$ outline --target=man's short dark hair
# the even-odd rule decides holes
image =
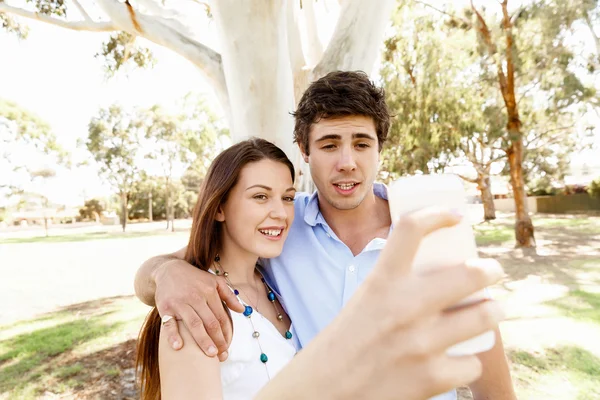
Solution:
[[[293,113],[295,120],[294,141],[298,143],[306,154],[309,155],[309,133],[312,125],[322,119],[359,115],[372,118],[375,124],[379,148],[381,149],[387,137],[390,125],[390,114],[385,99],[384,89],[376,86],[369,78],[367,74],[361,71],[334,71],[312,83],[304,93],[298,105],[297,110]]]

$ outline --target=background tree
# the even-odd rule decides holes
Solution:
[[[44,0],[29,2],[25,0],[2,0],[0,4],[0,13],[9,14],[41,21],[77,31],[114,32],[102,51],[112,69],[118,69],[129,62],[145,66],[151,58],[150,54],[136,44],[136,38],[140,37],[171,49],[195,64],[212,87],[225,113],[234,141],[251,136],[259,136],[274,142],[299,161],[299,154],[292,142],[293,120],[289,115],[308,83],[334,70],[363,70],[370,73],[377,57],[388,17],[394,4],[393,0],[370,1],[352,0],[341,2],[339,15],[334,32],[327,46],[320,43],[313,1],[288,0],[284,1],[258,0],[254,1],[218,0],[185,4],[173,1],[143,0],[134,2],[113,0],[94,0],[89,2]],[[197,29],[199,24],[206,25],[211,18],[219,35],[220,49],[216,51],[203,43]]]
[[[526,180],[523,165],[526,152],[525,141],[529,132],[540,131],[539,127],[527,126],[522,101],[534,97],[533,105],[535,110],[545,109],[549,117],[582,102],[598,105],[598,97],[593,87],[584,85],[580,77],[582,73],[579,61],[567,43],[576,24],[598,7],[598,1],[581,0],[576,2],[557,2],[546,0],[522,3],[516,6],[512,3],[510,11],[508,0],[502,0],[496,9],[479,8],[473,3],[459,15],[448,9],[441,10],[430,4],[418,1],[430,9],[437,10],[441,18],[446,19],[448,24],[458,30],[475,33],[478,43],[473,49],[479,57],[480,73],[484,73],[483,80],[494,85],[500,97],[506,124],[501,146],[507,157],[511,185],[515,202],[516,214],[515,232],[518,246],[530,247],[535,245],[533,229],[526,202]],[[587,72],[595,75],[595,65],[588,65]]]
[[[69,154],[58,143],[55,135],[48,124],[35,114],[13,102],[0,98],[0,162],[3,172],[0,176],[0,189],[4,189],[4,196],[11,196],[23,192],[26,188],[16,183],[17,179],[12,179],[15,174],[21,173],[26,178],[32,178],[30,169],[32,167],[25,164],[23,155],[45,157],[48,163],[54,163],[58,165],[69,165]]]
[[[79,211],[81,218],[85,220],[92,220],[98,222],[104,210],[104,206],[103,206],[101,201],[97,199],[92,199],[85,201],[84,205]]]
[[[56,176],[56,172],[50,168],[47,168],[38,170],[34,171],[31,171],[30,175],[34,183],[43,186],[37,193],[41,200],[42,204],[42,214],[44,222],[45,236],[48,237],[48,221],[49,201],[48,197],[43,193],[47,193],[47,187],[50,180]]]
[[[216,146],[219,138],[227,134],[226,130],[219,128],[217,119],[203,100],[190,94],[184,98],[176,113],[170,113],[159,106],[153,106],[146,112],[146,139],[149,139],[149,150],[147,157],[156,161],[162,173],[165,183],[164,191],[166,199],[167,219],[167,229],[175,230],[174,226],[176,197],[174,193],[174,184],[182,185],[174,180],[174,172],[185,170],[193,166],[199,174],[205,174],[209,164],[215,154],[218,150]],[[179,195],[186,190],[181,189]]]
[[[484,220],[495,219],[495,213],[490,180],[491,165],[503,158],[496,148],[502,131],[500,111],[489,96],[490,88],[477,72],[480,68],[472,51],[473,39],[449,25],[422,6],[403,4],[394,12],[392,36],[387,39],[381,73],[388,97],[388,103],[396,117],[393,122],[388,142],[383,152],[384,171],[391,179],[404,174],[442,172],[449,167],[469,165],[474,173],[458,174],[465,180],[478,185],[484,205]]]
[[[71,156],[59,144],[49,125],[38,116],[26,109],[11,101],[0,99],[0,171],[0,195],[6,198],[9,203],[20,204],[30,209],[36,209],[41,212],[44,223],[45,235],[48,236],[48,215],[50,204],[48,196],[52,179],[56,174],[55,167],[64,166],[69,166]],[[35,165],[24,160],[36,160]]]
[[[89,124],[88,138],[85,144],[99,166],[101,175],[119,195],[121,208],[120,212],[123,231],[125,231],[128,217],[128,196],[136,176],[139,172],[139,159],[136,155],[142,134],[143,120],[136,112],[128,112],[117,105],[113,105],[105,109],[101,109],[97,116],[93,118]]]

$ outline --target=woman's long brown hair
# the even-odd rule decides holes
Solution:
[[[190,237],[185,256],[185,261],[203,270],[207,270],[211,265],[221,247],[221,225],[216,219],[219,208],[227,199],[228,195],[237,182],[243,167],[250,163],[267,159],[283,163],[289,168],[293,181],[295,176],[293,165],[282,150],[270,142],[257,138],[253,138],[241,142],[230,147],[218,155],[210,166],[207,175],[200,188],[198,200],[195,207]],[[158,348],[161,325],[161,318],[155,306],[146,318],[140,332],[137,345],[136,367],[140,384],[142,400],[161,400]],[[195,345],[191,343],[186,345]]]

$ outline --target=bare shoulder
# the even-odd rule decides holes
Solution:
[[[220,371],[220,363],[218,359],[206,356],[196,344],[190,332],[183,322],[178,321],[178,326],[184,345],[180,350],[175,351],[169,345],[166,334],[161,330],[159,345],[159,362],[162,400],[174,399],[181,400],[189,399],[202,400],[209,400],[222,399],[222,393]]]
[[[179,259],[184,259],[187,250],[187,246],[171,254],[172,257]]]

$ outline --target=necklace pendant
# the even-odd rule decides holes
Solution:
[[[292,339],[293,336],[291,332],[289,330],[285,332],[285,338],[289,340]]]
[[[262,363],[266,363],[268,360],[267,354],[263,353],[260,355],[260,359]]]
[[[283,318],[282,314],[278,314],[277,317],[278,320],[281,321],[283,320]]]
[[[244,309],[243,315],[247,317],[250,317],[253,311],[252,307],[248,306],[245,306],[245,311]]]
[[[252,338],[259,338],[260,334],[258,331],[254,331],[256,332],[253,332],[252,336],[254,337]]]

